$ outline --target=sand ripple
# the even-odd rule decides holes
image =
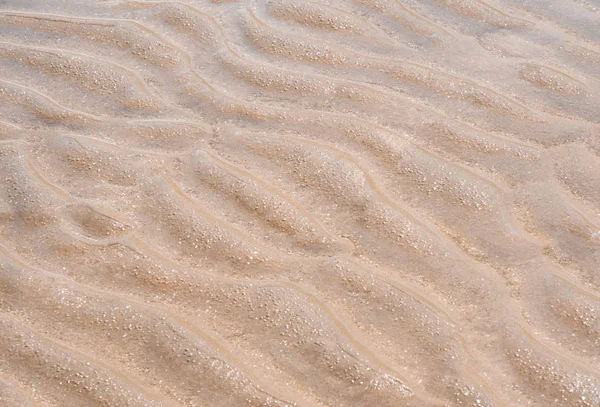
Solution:
[[[360,0],[28,1],[20,0],[0,3],[0,406],[585,406],[600,406],[600,36],[597,29],[600,12],[590,1]]]

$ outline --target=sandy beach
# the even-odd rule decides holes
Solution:
[[[184,407],[600,406],[600,3],[596,0],[209,0],[156,1],[132,0],[0,0],[0,407]]]

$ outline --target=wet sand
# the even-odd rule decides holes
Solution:
[[[130,1],[0,0],[0,406],[315,406],[600,406],[600,4],[593,0],[254,0]]]

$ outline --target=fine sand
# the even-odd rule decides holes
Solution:
[[[1,0],[0,5],[0,406],[82,407],[93,406],[305,407],[501,406],[600,406],[600,3],[596,0],[110,0]]]

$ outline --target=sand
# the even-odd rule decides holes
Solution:
[[[191,0],[180,1],[0,0],[0,406],[60,407],[103,406],[341,406],[600,406],[600,4],[595,0]]]

